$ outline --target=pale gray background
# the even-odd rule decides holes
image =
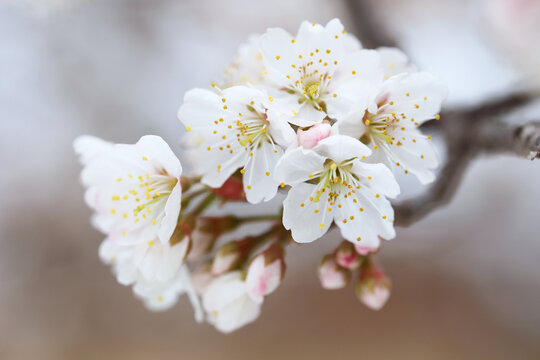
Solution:
[[[88,132],[118,142],[134,142],[143,134],[161,134],[181,157],[178,143],[183,131],[175,116],[185,90],[207,85],[217,78],[240,44],[253,32],[262,32],[269,26],[281,26],[294,33],[302,20],[325,22],[338,15],[348,27],[354,23],[343,2],[327,0],[217,1],[128,0],[42,1],[0,1],[0,163],[4,166],[0,179],[0,359],[269,359],[388,358],[415,359],[536,359],[540,357],[540,221],[540,164],[503,155],[475,160],[452,203],[408,229],[398,229],[398,237],[385,246],[379,258],[394,282],[393,296],[384,310],[376,314],[359,305],[350,288],[332,293],[321,289],[315,271],[321,255],[337,244],[337,236],[289,249],[287,278],[279,291],[266,299],[260,320],[232,335],[223,336],[207,325],[196,325],[186,298],[170,311],[157,314],[147,312],[126,287],[119,286],[97,257],[97,249],[102,236],[91,228],[78,179],[80,168],[70,146],[75,136]],[[508,59],[480,19],[478,2],[433,0],[391,1],[378,1],[378,16],[390,27],[420,67],[441,77],[452,90],[447,105],[474,103],[505,92],[523,80],[523,74]],[[403,185],[404,198],[423,190],[414,180],[406,178]],[[538,108],[513,116],[517,122],[538,114]]]

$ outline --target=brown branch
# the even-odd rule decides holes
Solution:
[[[436,180],[431,186],[426,193],[418,197],[394,206],[395,212],[395,225],[408,226],[424,217],[431,212],[449,203],[455,192],[471,160],[482,154],[511,153],[521,156],[526,156],[531,159],[540,158],[540,122],[534,122],[520,126],[511,126],[501,121],[491,120],[487,117],[480,119],[475,123],[466,124],[464,119],[468,119],[467,115],[460,118],[446,119],[451,126],[447,125],[444,129],[453,128],[453,131],[442,132],[446,136],[447,152],[447,160]],[[454,112],[454,116],[460,115]]]

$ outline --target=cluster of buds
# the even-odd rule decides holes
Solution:
[[[273,242],[263,250],[249,256],[261,240],[252,236],[244,239],[226,244],[219,249],[211,262],[204,263],[194,274],[195,288],[197,292],[202,298],[202,304],[207,316],[207,321],[212,324],[219,330],[226,333],[233,331],[253,321],[259,316],[264,297],[276,290],[284,277],[285,270],[284,253],[282,245],[278,242]]]
[[[373,309],[381,308],[389,295],[389,282],[371,259],[383,240],[395,238],[394,213],[390,200],[401,192],[394,174],[397,170],[413,175],[423,184],[433,181],[438,159],[429,137],[417,128],[424,122],[439,118],[438,112],[447,90],[434,76],[417,70],[399,50],[390,48],[364,49],[358,40],[347,33],[337,18],[325,25],[303,22],[295,37],[281,29],[271,29],[242,46],[237,57],[225,72],[222,81],[208,89],[194,89],[187,92],[177,115],[187,131],[183,144],[190,171],[185,175],[179,161],[167,144],[159,136],[144,136],[135,145],[113,144],[91,136],[78,137],[74,145],[84,167],[81,178],[86,189],[85,200],[94,213],[93,223],[106,237],[100,249],[101,259],[111,266],[119,282],[132,287],[135,294],[152,310],[164,310],[174,305],[181,294],[186,293],[194,306],[197,321],[205,320],[224,332],[233,331],[257,318],[264,298],[280,286],[285,270],[284,247],[292,240],[298,243],[308,243],[320,238],[333,226],[338,227],[345,242],[323,260],[318,273],[325,289],[343,288],[357,272],[357,294],[362,302]],[[235,203],[237,208],[270,200],[282,195],[283,206],[279,213],[260,216],[210,215],[213,208]],[[229,239],[242,225],[253,222],[270,223],[269,230],[259,235]]]
[[[318,271],[319,279],[323,288],[329,290],[334,290],[347,287],[356,272],[356,281],[355,290],[357,298],[365,305],[372,310],[378,310],[382,308],[390,296],[391,285],[390,281],[383,272],[376,264],[373,259],[373,255],[378,249],[367,250],[361,247],[353,245],[349,242],[344,241],[335,249],[333,253],[325,255],[320,264]]]

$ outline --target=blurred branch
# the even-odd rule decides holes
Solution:
[[[426,192],[414,199],[395,205],[395,225],[408,226],[421,219],[434,210],[449,203],[456,191],[468,166],[475,157],[485,154],[504,153],[511,153],[531,159],[540,158],[540,122],[534,122],[520,126],[512,126],[503,122],[501,117],[526,105],[539,97],[538,91],[521,91],[500,98],[487,101],[472,107],[448,110],[441,114],[442,121],[430,121],[421,126],[423,130],[439,132],[445,139],[447,151],[447,159],[436,180]],[[398,41],[389,35],[387,27],[379,21],[371,0],[345,0],[354,23],[354,31],[366,48],[375,48],[383,46],[399,46]]]
[[[470,162],[476,157],[484,154],[511,153],[532,159],[540,157],[540,122],[533,122],[519,126],[513,126],[495,118],[495,115],[503,114],[525,104],[529,101],[520,103],[510,100],[510,98],[501,99],[498,103],[488,103],[485,107],[481,106],[462,111],[453,111],[446,114],[443,121],[430,122],[426,124],[426,128],[438,130],[445,138],[447,150],[447,159],[435,182],[431,186],[427,192],[416,198],[394,206],[396,214],[395,221],[396,225],[407,226],[421,219],[434,210],[449,203],[455,192]]]
[[[395,40],[386,32],[387,28],[378,23],[377,15],[373,9],[373,3],[368,0],[344,0],[349,10],[353,23],[353,31],[361,41],[364,47],[369,48],[375,48],[383,46],[395,47],[397,44]]]

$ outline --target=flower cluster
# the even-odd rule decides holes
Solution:
[[[101,258],[111,265],[120,283],[133,286],[134,291],[150,309],[164,309],[175,303],[180,294],[187,292],[196,310],[198,320],[204,319],[223,332],[230,332],[256,319],[264,298],[279,286],[285,271],[284,249],[291,239],[299,243],[311,242],[321,237],[335,224],[345,241],[331,254],[325,256],[318,271],[323,288],[334,289],[346,286],[354,271],[358,273],[357,296],[370,308],[379,309],[389,296],[390,282],[371,258],[382,242],[395,237],[394,214],[390,201],[401,192],[394,175],[397,170],[414,175],[423,185],[433,181],[438,159],[429,137],[417,128],[426,121],[439,118],[438,112],[447,90],[433,75],[418,71],[399,50],[390,48],[367,50],[334,19],[325,26],[304,21],[295,37],[281,29],[270,29],[262,36],[252,36],[226,71],[220,84],[213,83],[210,89],[194,89],[186,93],[177,116],[187,130],[183,143],[191,173],[182,175],[182,166],[160,137],[145,136],[134,145],[113,145],[92,137],[79,137],[74,144],[84,166],[82,181],[87,188],[86,201],[95,212],[93,224],[107,236],[100,249]],[[279,192],[285,194],[282,213],[276,215],[243,217],[232,215],[212,217],[206,213],[216,203],[240,202],[247,206],[274,198]],[[222,242],[222,235],[231,233],[245,222],[266,222],[271,225],[265,233]],[[190,276],[189,267],[197,270]]]

